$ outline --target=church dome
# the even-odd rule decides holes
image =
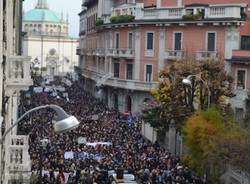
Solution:
[[[59,17],[52,11],[48,9],[44,9],[37,8],[33,9],[27,12],[24,17],[24,21],[31,22],[59,22],[61,21]]]

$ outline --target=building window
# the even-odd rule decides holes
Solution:
[[[149,82],[152,80],[152,65],[146,65],[146,81]]]
[[[118,49],[120,44],[120,35],[121,34],[117,33],[115,35],[115,48]]]
[[[133,79],[133,65],[131,64],[127,64],[126,67],[126,79],[131,80]]]
[[[181,50],[182,48],[182,33],[178,32],[177,32],[175,33],[174,34],[174,50]]]
[[[216,47],[215,45],[216,41],[216,33],[212,32],[208,32],[207,35],[207,51],[215,51]]]
[[[131,49],[133,48],[133,33],[129,32],[131,33],[128,33],[128,48]]]
[[[120,64],[118,63],[114,63],[114,76],[115,78],[119,78],[119,76]]]
[[[246,80],[246,76],[244,75],[246,75],[246,71],[244,70],[238,70],[237,73],[237,89],[245,89],[246,86],[245,85],[246,81],[244,80]]]
[[[250,50],[250,36],[242,36],[241,39],[241,49],[244,50]]]
[[[154,33],[150,32],[147,33],[147,37],[146,42],[147,40],[146,46],[146,50],[153,50],[154,35]]]

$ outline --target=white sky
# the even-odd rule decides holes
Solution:
[[[69,15],[69,24],[70,36],[74,37],[78,37],[79,31],[79,18],[78,13],[80,13],[81,9],[81,4],[82,0],[47,0],[50,9],[54,11],[60,18],[61,16],[61,12],[65,13],[64,14],[64,18],[66,18],[67,12]],[[24,4],[24,11],[26,12],[29,10],[34,8],[37,2],[37,0],[25,0],[23,4]]]

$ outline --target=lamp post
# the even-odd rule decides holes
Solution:
[[[183,79],[182,82],[183,84],[188,86],[192,87],[192,77],[196,77],[200,79],[201,82],[202,80],[202,82],[206,87],[208,90],[208,109],[210,106],[210,98],[211,92],[208,85],[202,78],[197,75],[189,75],[188,77]]]
[[[0,140],[0,147],[2,151],[4,141],[7,134],[16,126],[17,126],[20,121],[25,117],[31,113],[42,109],[50,109],[56,112],[56,116],[57,115],[55,119],[56,121],[54,124],[54,128],[55,132],[60,133],[64,133],[68,131],[72,130],[78,127],[80,123],[79,122],[74,116],[71,116],[66,113],[60,106],[54,105],[46,105],[42,106],[39,106],[32,109],[23,114],[9,129],[5,131]],[[2,174],[3,168],[2,163],[3,159],[2,157],[3,155],[1,150],[0,163],[0,184],[2,181]]]

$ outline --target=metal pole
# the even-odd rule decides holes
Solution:
[[[32,109],[23,114],[9,129],[5,131],[0,140],[1,143],[3,143],[6,136],[15,126],[17,126],[20,121],[26,116],[31,113],[35,111],[37,111],[41,109],[51,108],[52,109],[56,112],[58,117],[65,118],[69,117],[69,116],[60,106],[56,105],[45,105],[43,106],[39,106]]]

